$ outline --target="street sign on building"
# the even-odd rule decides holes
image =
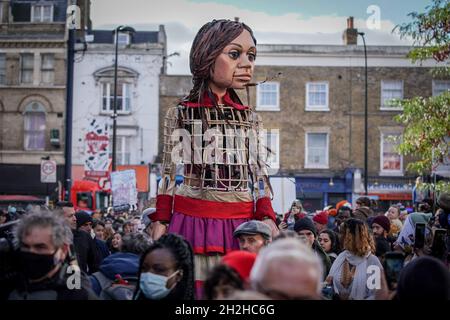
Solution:
[[[56,161],[52,160],[42,160],[41,163],[41,183],[56,183],[56,176],[57,166]]]

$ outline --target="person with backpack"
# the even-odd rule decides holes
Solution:
[[[94,273],[90,277],[93,291],[97,294],[100,299],[107,300],[131,300],[137,284],[138,280],[139,260],[141,255],[149,248],[151,243],[148,238],[142,234],[136,233],[131,233],[123,237],[121,251],[113,254],[105,258],[99,268],[99,271]]]
[[[176,234],[169,233],[162,236],[155,242],[151,246],[142,256],[140,261],[139,268],[138,284],[133,300],[194,300],[194,258],[193,251],[189,243],[183,237]]]

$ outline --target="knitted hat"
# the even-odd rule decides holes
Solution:
[[[83,225],[89,222],[91,222],[92,224],[93,220],[92,218],[87,212],[83,211],[79,211],[74,215],[76,216],[77,228],[78,228]]]
[[[372,220],[372,224],[375,223],[381,226],[385,231],[389,233],[390,229],[390,221],[386,216],[382,215],[376,217]]]
[[[312,220],[307,217],[306,217],[297,221],[294,226],[294,231],[298,233],[299,232],[303,230],[308,230],[314,233],[315,236],[317,236],[317,230],[312,221]]]
[[[327,224],[328,220],[328,212],[326,211],[321,211],[314,215],[313,220],[314,221],[317,223],[324,225]]]
[[[257,256],[257,254],[246,251],[232,251],[224,256],[222,259],[222,263],[232,268],[239,274],[243,281],[248,281],[250,274],[252,268]]]
[[[349,208],[351,208],[351,204],[346,200],[341,200],[343,201],[338,202],[336,206],[336,207],[337,213],[341,207],[345,206]]]

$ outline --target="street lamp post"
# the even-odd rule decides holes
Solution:
[[[362,36],[364,46],[365,66],[365,96],[364,119],[364,187],[365,195],[369,194],[368,193],[368,78],[367,57],[367,53],[365,37],[365,32],[359,32],[358,35]]]
[[[118,38],[119,32],[124,32],[133,33],[136,31],[131,27],[122,25],[117,27],[114,31],[115,41],[115,52],[114,75],[114,87],[113,110],[113,116],[112,114],[113,122],[113,134],[112,167],[112,172],[116,171],[116,147],[117,141],[116,137],[117,133],[117,82],[118,60]]]

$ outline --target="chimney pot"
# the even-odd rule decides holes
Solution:
[[[347,28],[349,29],[353,29],[354,27],[354,17],[350,16],[347,20]]]

